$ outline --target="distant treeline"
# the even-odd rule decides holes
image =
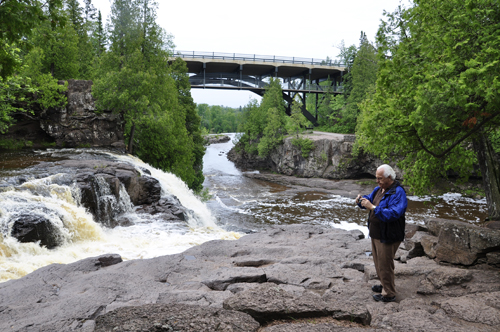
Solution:
[[[202,130],[205,134],[214,133],[212,134],[222,133],[238,132],[238,127],[242,120],[242,115],[246,110],[247,106],[236,108],[232,108],[224,106],[203,104],[198,104],[196,109],[201,119]]]

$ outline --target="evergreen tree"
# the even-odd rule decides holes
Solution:
[[[19,68],[20,64],[17,60],[17,56],[12,52],[12,48],[16,43],[18,47],[24,48],[30,45],[26,42],[31,35],[33,30],[41,22],[48,21],[53,28],[64,25],[65,21],[59,9],[62,8],[62,0],[48,0],[42,3],[38,1],[0,1],[0,79],[5,78],[11,75]]]
[[[109,50],[104,52],[96,62],[94,86],[93,90],[99,109],[108,109],[122,113],[126,122],[126,130],[129,142],[129,153],[135,153],[146,162],[156,167],[172,172],[181,178],[192,189],[199,190],[203,181],[203,176],[201,172],[203,148],[199,131],[199,123],[189,91],[189,85],[186,70],[181,63],[176,63],[171,69],[168,63],[172,43],[170,38],[156,22],[156,14],[157,2],[150,0],[114,0],[112,7],[109,31]]]
[[[102,22],[102,18],[101,11],[99,11],[97,15],[97,21],[95,22],[91,36],[91,42],[94,56],[96,57],[100,57],[105,51],[106,42],[107,38],[105,33],[104,31],[104,27]]]
[[[242,126],[243,136],[239,139],[246,152],[253,154],[258,154],[261,156],[265,156],[274,148],[281,143],[286,132],[285,126],[286,122],[285,103],[282,96],[281,84],[279,79],[271,78],[269,85],[266,89],[266,91],[260,105],[257,108],[255,103],[251,103],[247,106],[247,110],[243,118]]]
[[[78,75],[71,78],[90,79],[91,73],[91,68],[93,61],[93,55],[91,41],[89,37],[89,32],[90,24],[83,15],[84,10],[80,5],[78,0],[66,0],[66,8],[68,15],[69,22],[70,22],[78,37]]]
[[[346,100],[346,105],[340,112],[340,118],[335,126],[338,133],[343,133],[354,134],[358,116],[360,112],[359,105],[366,97],[368,92],[373,92],[376,79],[377,65],[377,50],[368,40],[365,33],[361,31],[360,41],[360,45],[357,51],[351,68],[349,81],[350,91]]]
[[[405,9],[400,7],[383,22],[378,32],[379,64],[375,93],[363,103],[357,143],[365,150],[387,159],[401,157],[399,165],[405,170],[405,181],[419,194],[427,194],[428,188],[452,171],[460,174],[466,179],[477,156],[481,171],[491,219],[500,219],[500,163],[492,148],[490,139],[500,126],[500,60],[500,8],[497,1],[485,0],[459,1],[415,0],[413,8]]]
[[[51,74],[54,79],[61,80],[65,80],[78,78],[80,65],[79,60],[78,36],[73,27],[72,22],[68,22],[64,27],[52,27],[49,22],[42,22],[35,31],[32,40],[33,45],[37,48],[41,50],[43,54],[42,58],[43,72]]]
[[[201,120],[196,110],[196,106],[190,92],[191,87],[189,81],[188,70],[185,61],[178,57],[173,63],[171,67],[173,77],[176,83],[176,86],[178,93],[179,106],[185,115],[185,124],[192,146],[193,155],[194,157],[193,166],[195,173],[195,177],[191,186],[190,187],[197,191],[201,190],[204,181],[203,170],[203,157],[205,153],[204,140],[201,133]]]

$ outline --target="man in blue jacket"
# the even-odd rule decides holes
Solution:
[[[376,294],[372,296],[376,301],[389,302],[395,301],[396,296],[394,266],[394,260],[395,254],[400,244],[404,240],[405,230],[405,214],[407,206],[406,192],[396,178],[394,170],[388,165],[384,164],[379,167],[376,172],[376,180],[378,185],[370,195],[361,196],[357,195],[356,202],[359,207],[370,210],[368,220],[369,235],[371,239],[373,258],[377,274],[382,284],[371,287],[373,291],[382,294]]]

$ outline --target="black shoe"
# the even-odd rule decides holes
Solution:
[[[371,288],[373,292],[380,293],[382,292],[383,286],[381,285],[373,285],[375,286],[371,286],[373,287]]]
[[[382,296],[381,294],[375,294],[374,296],[373,294],[373,299],[378,302],[378,301],[385,302],[394,302],[395,300],[395,296],[391,297]]]

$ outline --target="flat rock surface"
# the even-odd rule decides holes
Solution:
[[[395,303],[376,303],[372,298],[371,286],[378,283],[371,258],[365,254],[370,251],[370,240],[360,238],[359,232],[309,225],[273,226],[261,232],[247,235],[236,241],[210,241],[179,254],[147,259],[121,262],[115,254],[85,259],[68,265],[56,264],[44,267],[22,278],[0,284],[0,331],[253,331],[266,332],[295,331],[461,331],[498,332],[500,312],[500,269],[484,265],[475,265],[468,267],[440,264],[426,257],[409,258],[405,264],[395,261],[396,285],[398,292]]]

